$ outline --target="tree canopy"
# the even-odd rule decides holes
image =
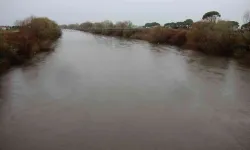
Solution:
[[[242,25],[241,28],[242,29],[250,29],[250,22],[247,23]]]
[[[221,14],[219,12],[215,11],[210,11],[206,13],[205,13],[202,18],[203,20],[207,20],[211,22],[215,22],[217,18],[217,17],[221,17]]]
[[[231,27],[238,28],[239,27],[239,23],[235,21],[229,21],[229,23],[233,26]]]
[[[164,27],[171,28],[176,28],[176,26],[177,28],[176,23],[172,22],[170,23],[168,23],[164,24]]]
[[[160,26],[160,24],[156,22],[151,22],[153,23],[146,23],[144,27],[149,27]]]
[[[175,22],[177,23],[173,22],[164,24],[164,27],[177,29],[178,28],[186,28],[190,27],[193,23],[193,20],[192,19],[188,19],[183,22]]]
[[[193,20],[192,19],[188,19],[184,21],[184,24],[190,26],[193,24]]]

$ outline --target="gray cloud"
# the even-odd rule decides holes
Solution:
[[[174,21],[180,21],[189,18],[198,21],[206,11],[215,10],[220,12],[223,19],[239,21],[241,24],[243,13],[250,8],[250,0],[244,0],[233,1],[229,0],[104,0],[106,1],[94,0],[89,1],[83,0],[16,0],[0,1],[1,10],[0,8],[0,25],[13,24],[15,20],[22,19],[31,15],[40,16],[46,16],[56,21],[61,24],[76,23],[80,23],[88,20],[91,21],[100,21],[108,19],[113,21],[126,20],[131,20],[133,23],[141,25],[147,22],[156,21],[163,24],[164,23]]]

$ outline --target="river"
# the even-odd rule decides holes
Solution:
[[[55,51],[37,56],[33,61],[21,67],[14,68],[1,77],[0,86],[0,150],[250,150],[250,68],[242,65],[231,59],[207,56],[190,50],[181,50],[175,47],[163,45],[152,45],[143,41],[119,39],[112,37],[98,36],[77,31],[64,30],[62,39],[58,42]]]

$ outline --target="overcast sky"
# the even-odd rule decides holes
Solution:
[[[155,21],[163,24],[167,22],[180,21],[190,18],[196,21],[201,19],[203,14],[208,11],[215,10],[220,12],[223,19],[234,20],[242,23],[242,17],[245,11],[250,9],[250,0],[102,0],[104,1],[98,0],[0,0],[0,25],[11,25],[16,21],[32,15],[37,16],[46,16],[54,20],[60,24],[79,23],[86,21],[97,21],[110,20],[114,22],[125,20],[131,20],[134,24],[141,25],[145,24],[147,22],[151,22]]]

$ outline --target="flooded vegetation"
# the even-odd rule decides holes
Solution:
[[[0,150],[67,150],[71,149],[96,150],[211,150],[250,150],[250,98],[250,68],[230,58],[209,56],[197,51],[183,50],[172,46],[151,44],[140,40],[121,39],[112,37],[96,35],[72,30],[64,30],[63,35],[54,51],[48,54],[44,53],[36,56],[27,65],[12,69],[1,77],[0,88]]]

